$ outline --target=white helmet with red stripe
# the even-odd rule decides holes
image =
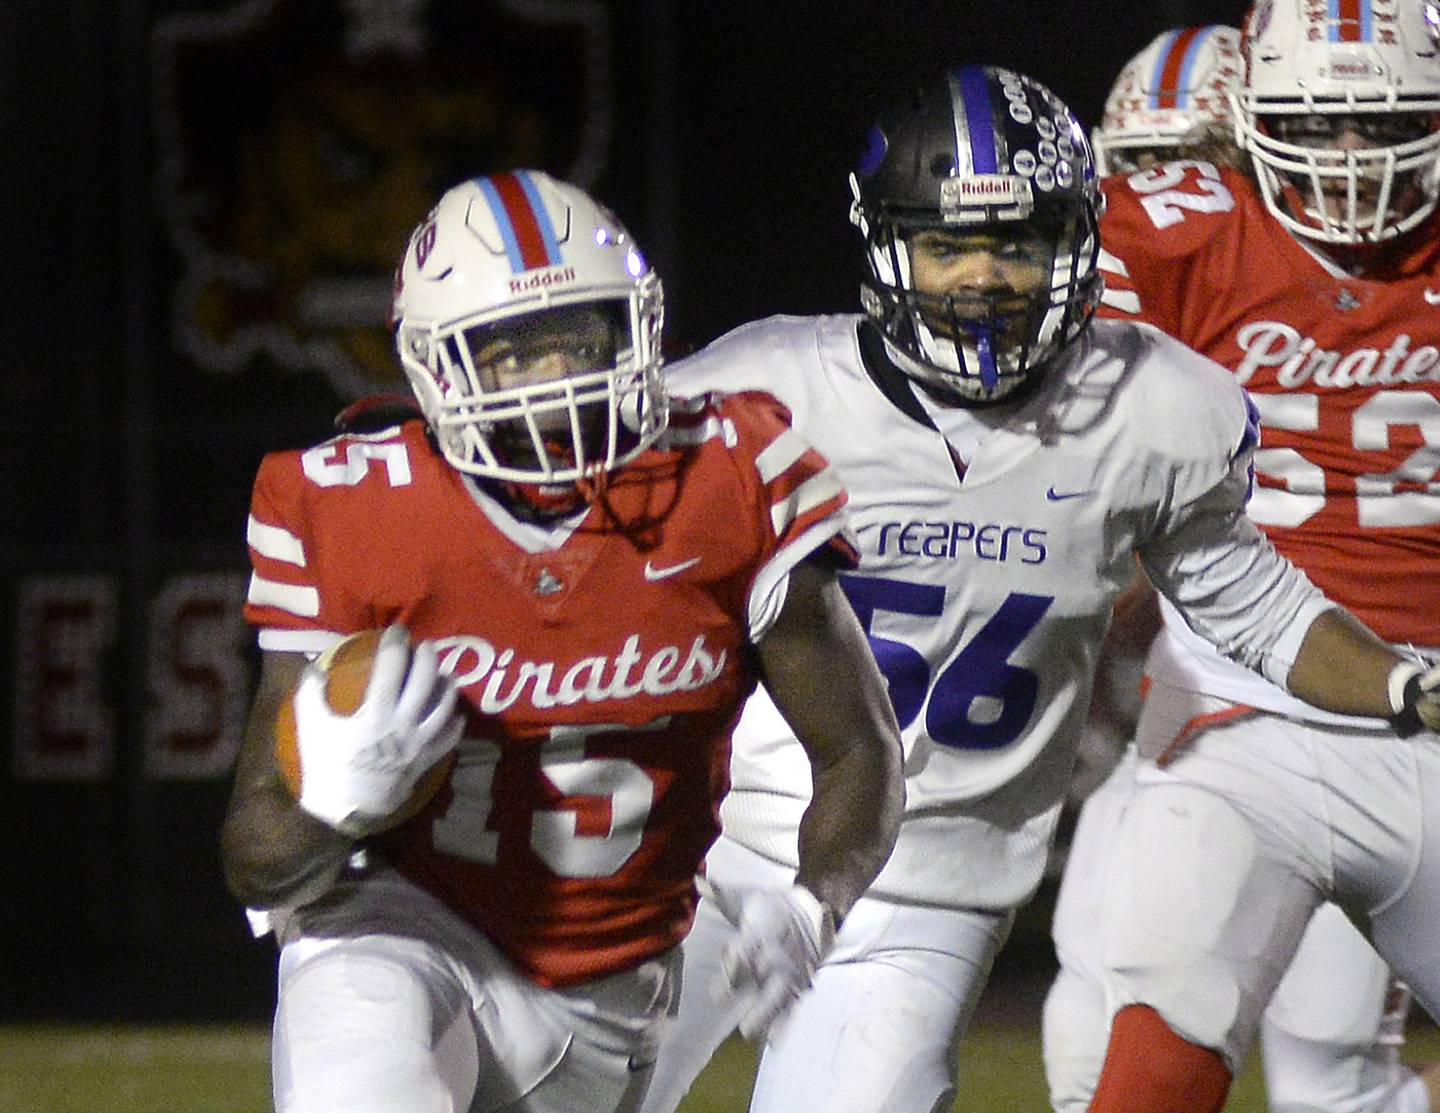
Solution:
[[[1204,140],[1205,132],[1230,123],[1229,93],[1238,84],[1242,69],[1239,30],[1221,25],[1177,27],[1161,33],[1123,67],[1109,92],[1100,126],[1091,132],[1099,174],[1128,173],[1140,169],[1144,156],[1177,157],[1181,148]]]
[[[525,484],[562,485],[591,480],[634,457],[658,437],[668,421],[660,373],[663,306],[661,283],[616,217],[578,188],[531,169],[472,179],[449,190],[413,232],[396,273],[392,317],[400,359],[442,453],[456,469],[481,477]],[[516,370],[544,366],[546,373],[516,377]]]
[[[1241,44],[1246,71],[1235,101],[1237,140],[1251,155],[1262,194],[1271,213],[1292,233],[1325,244],[1367,244],[1393,239],[1422,223],[1435,208],[1440,191],[1437,162],[1440,157],[1440,6],[1430,0],[1260,0],[1246,18]]]

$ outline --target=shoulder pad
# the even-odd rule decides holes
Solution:
[[[1216,234],[1217,222],[1227,221],[1236,210],[1245,206],[1248,182],[1243,173],[1233,168],[1188,160],[1162,164],[1127,176],[1115,175],[1105,180],[1104,189],[1107,203],[1102,222],[1102,237],[1108,233],[1111,250],[1123,256],[1136,246],[1153,256],[1173,256],[1194,253],[1209,245]]]
[[[335,418],[333,424],[337,433],[373,433],[412,420],[424,418],[417,403],[411,395],[395,393],[364,396],[344,408]]]
[[[750,390],[784,390],[784,384],[814,351],[823,319],[814,317],[774,316],[742,325],[722,335],[693,355],[666,367],[668,387],[676,394],[735,393]]]
[[[1202,457],[1217,454],[1229,456],[1242,447],[1253,447],[1252,410],[1246,393],[1227,369],[1152,325],[1134,325],[1146,341],[1140,376],[1141,389],[1131,393],[1141,407],[1132,417],[1154,443],[1175,458]]]

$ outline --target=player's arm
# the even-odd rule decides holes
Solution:
[[[758,646],[767,689],[809,756],[812,768],[813,796],[799,829],[799,870],[796,879],[840,919],[874,879],[893,848],[904,803],[901,742],[889,695],[863,632],[832,571],[816,559],[803,561],[791,572],[784,606]]]
[[[412,648],[406,628],[393,624],[380,635],[359,705],[347,714],[332,709],[325,693],[328,681],[322,661],[309,663],[296,654],[266,653],[258,693],[253,705],[222,836],[222,853],[228,881],[237,898],[252,906],[296,905],[316,897],[333,883],[355,840],[383,828],[435,762],[455,749],[463,729],[456,686],[440,672],[435,646],[424,642]],[[281,776],[275,754],[276,712],[283,700],[292,700],[295,742],[301,772],[298,796],[293,799]]]
[[[285,786],[275,754],[274,726],[281,701],[289,697],[308,661],[299,653],[265,652],[259,682],[248,720],[221,835],[222,860],[226,881],[233,895],[251,908],[303,903],[329,888],[344,865],[355,841],[301,810]]]
[[[1288,678],[1291,693],[1317,707],[1341,713],[1391,719],[1400,733],[1408,734],[1420,729],[1440,730],[1440,668],[1427,669],[1403,658],[1358,620],[1338,606],[1322,613],[1310,624]]]
[[[1336,713],[1389,719],[1401,734],[1440,727],[1440,669],[1405,660],[1356,619],[1325,596],[1296,565],[1285,559],[1244,513],[1253,482],[1253,456],[1259,441],[1258,414],[1247,399],[1239,410],[1222,390],[1197,393],[1187,404],[1191,436],[1179,435],[1170,446],[1188,446],[1184,467],[1176,471],[1179,493],[1155,534],[1139,550],[1149,579],[1175,604],[1190,626],[1226,654],[1312,706]],[[1216,450],[1229,442],[1223,470]],[[1207,448],[1194,436],[1198,428],[1200,438],[1216,438]],[[1215,477],[1208,486],[1194,482],[1198,477]]]
[[[746,997],[739,1028],[748,1039],[764,1036],[807,987],[833,941],[838,922],[878,874],[894,844],[904,803],[902,756],[898,729],[885,687],[863,633],[832,572],[812,557],[791,570],[780,615],[758,642],[758,654],[771,697],[805,749],[812,766],[813,795],[799,829],[799,867],[794,885],[783,889],[757,888],[741,894],[709,887],[708,895],[737,929],[721,963],[730,987]]]
[[[1440,667],[1429,668],[1402,658],[1359,621],[1324,596],[1298,568],[1283,558],[1243,514],[1201,513],[1159,543],[1150,544],[1142,554],[1147,571],[1194,628],[1232,658],[1261,672],[1270,680],[1311,705],[1334,713],[1390,719],[1400,733],[1440,729]]]
[[[1071,777],[1070,798],[1077,801],[1092,792],[1107,775],[1134,736],[1142,702],[1142,674],[1147,651],[1162,623],[1156,594],[1137,561],[1131,578],[1112,604],[1112,615],[1094,667],[1091,701],[1087,717],[1086,738]]]

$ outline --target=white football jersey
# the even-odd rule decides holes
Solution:
[[[1088,707],[1093,669],[1115,596],[1132,576],[1137,551],[1152,579],[1196,628],[1254,666],[1285,672],[1284,656],[1316,612],[1313,587],[1278,557],[1243,515],[1255,429],[1242,391],[1225,371],[1149,326],[1097,320],[1021,401],[989,407],[944,410],[878,355],[884,342],[859,316],[773,318],[742,327],[670,369],[669,390],[680,395],[764,388],[790,407],[796,429],[840,470],[861,555],[859,569],[840,576],[889,684],[906,751],[907,808],[899,842],[871,895],[949,906],[1006,907],[1024,900],[1038,883]],[[794,866],[799,818],[810,797],[810,770],[802,750],[763,692],[752,697],[734,737],[733,789],[722,809],[726,834],[759,853]]]

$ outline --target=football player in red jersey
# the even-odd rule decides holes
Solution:
[[[1260,1027],[1267,1100],[1277,1110],[1325,1109],[1372,1113],[1423,1113],[1440,1103],[1440,1066],[1415,1073],[1399,1062],[1411,997],[1344,913],[1328,901],[1313,915],[1295,957],[1265,1011]],[[1096,769],[1085,768],[1078,793],[1088,793],[1071,837],[1052,930],[1060,967],[1044,1009],[1044,1052],[1052,1106],[1061,1113],[1084,1109],[1093,1093],[1108,1039],[1100,923],[1105,895],[1101,880],[1110,845],[1134,784],[1134,725],[1140,709],[1139,677],[1146,649],[1161,624],[1154,593],[1142,576],[1118,604],[1097,675],[1084,759],[1102,771],[1120,750],[1124,756],[1095,791]],[[1107,99],[1102,124],[1091,133],[1097,159],[1113,173],[1129,175],[1167,161],[1186,159],[1241,166],[1227,94],[1239,86],[1242,65],[1239,30],[1223,26],[1174,28],[1159,35],[1121,70]]]
[[[1169,163],[1108,183],[1103,235],[1107,314],[1155,324],[1228,367],[1251,394],[1263,427],[1250,514],[1276,545],[1321,587],[1407,655],[1422,660],[1440,646],[1440,319],[1440,237],[1436,213],[1440,124],[1436,5],[1418,0],[1260,0],[1241,33],[1244,72],[1234,103],[1237,136],[1254,174],[1197,160]],[[1317,714],[1255,677],[1234,672],[1164,608],[1165,625],[1146,662],[1150,685],[1138,729],[1137,783],[1106,865],[1101,920],[1112,1033],[1092,1110],[1218,1109],[1316,908],[1329,899],[1347,910],[1432,1016],[1440,1007],[1440,836],[1427,804],[1440,790],[1440,762],[1432,720],[1411,739],[1397,739],[1383,720]],[[1413,1089],[1402,1101],[1423,1109],[1426,1095]]]
[[[808,749],[814,781],[795,885],[745,903],[731,969],[759,1024],[783,1012],[809,980],[837,925],[889,854],[903,797],[897,727],[859,624],[840,592],[833,569],[854,557],[842,521],[845,494],[832,469],[789,426],[783,408],[766,394],[671,404],[660,381],[661,286],[623,227],[581,190],[530,170],[473,179],[448,191],[412,235],[397,274],[394,314],[398,351],[420,406],[302,451],[267,455],[255,483],[248,537],[254,571],[246,605],[265,659],[223,835],[224,867],[235,895],[268,918],[281,946],[273,1067],[276,1109],[289,1113],[489,1109],[562,1113],[632,1109],[640,1100],[675,988],[678,947],[695,911],[695,883],[728,783],[729,732],[761,673]],[[384,627],[363,704],[348,718],[329,710],[312,656],[351,631]],[[276,769],[272,722],[292,690],[303,783],[293,799]],[[453,752],[453,772],[415,817],[392,826],[426,768]]]

